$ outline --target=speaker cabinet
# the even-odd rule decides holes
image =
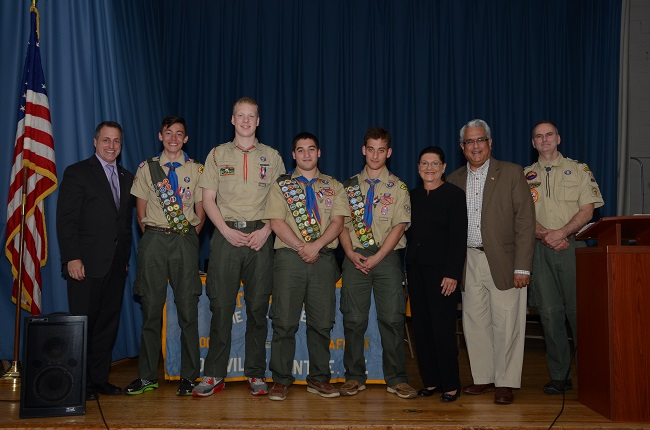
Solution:
[[[78,415],[85,415],[86,378],[87,316],[58,315],[54,314],[25,318],[23,348],[23,367],[21,379],[20,418]]]

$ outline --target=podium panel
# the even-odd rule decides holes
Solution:
[[[577,262],[578,352],[578,398],[580,402],[610,419],[617,421],[650,421],[650,246],[606,246],[576,249]]]

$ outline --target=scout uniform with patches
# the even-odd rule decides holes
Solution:
[[[266,362],[267,312],[272,283],[273,257],[273,247],[271,236],[258,252],[246,246],[233,247],[216,228],[211,239],[210,256],[206,285],[212,316],[210,334],[210,348],[204,364],[204,375],[226,377],[231,343],[232,316],[236,305],[236,298],[242,280],[244,284],[247,313],[245,350],[246,354],[244,374],[250,378],[265,378]],[[278,151],[257,141],[251,148],[241,148],[235,141],[222,144],[212,149],[206,158],[205,167],[199,186],[217,192],[216,202],[228,226],[248,234],[264,227],[264,211],[269,191],[279,175],[285,172],[284,164]]]
[[[273,324],[273,336],[269,367],[272,372],[274,381],[289,386],[296,380],[292,375],[292,366],[295,353],[295,334],[298,329],[303,302],[306,310],[307,338],[309,357],[309,378],[319,381],[329,381],[331,377],[329,365],[330,355],[330,332],[334,323],[336,306],[335,291],[340,272],[333,251],[338,246],[338,237],[321,249],[318,260],[313,263],[305,263],[295,251],[276,236],[273,275],[273,298],[270,313]],[[331,216],[349,216],[348,204],[342,184],[335,179],[317,171],[312,185],[316,199],[314,209],[309,207],[305,179],[297,171],[290,175],[281,175],[271,188],[265,212],[265,218],[285,220],[295,235],[306,243],[315,241],[322,235],[330,224]]]
[[[586,245],[576,240],[574,234],[567,238],[570,246],[564,251],[556,251],[545,246],[540,240],[536,240],[531,287],[531,300],[538,309],[543,324],[547,350],[547,364],[551,379],[561,381],[565,379],[571,360],[565,318],[569,320],[575,345],[577,344],[576,289],[576,266],[575,249]],[[593,203],[595,208],[601,207],[604,203],[597,183],[588,165],[559,155],[553,162],[547,163],[540,160],[523,170],[530,188],[535,208],[537,222],[547,229],[560,229],[570,221],[582,205]]]
[[[397,250],[405,247],[407,239],[403,236],[393,250],[367,275],[356,269],[354,265],[348,258],[344,259],[341,298],[341,310],[343,314],[346,343],[344,358],[347,380],[355,380],[362,384],[366,382],[366,371],[364,353],[364,335],[367,328],[371,296],[373,289],[377,308],[377,314],[383,350],[383,367],[384,379],[389,387],[407,381],[403,336],[405,308],[405,298],[402,283],[403,278],[401,261]],[[344,186],[349,208],[346,223],[354,250],[367,258],[377,252],[393,228],[398,224],[410,224],[410,200],[407,185],[384,168],[372,188],[372,182],[365,170],[345,182]],[[371,218],[367,209],[371,208]],[[373,200],[368,202],[369,197]]]
[[[165,302],[168,282],[172,287],[181,327],[181,377],[193,381],[199,376],[200,364],[198,325],[198,300],[201,293],[201,281],[198,274],[199,240],[194,228],[201,221],[194,211],[194,205],[202,200],[202,195],[197,185],[203,168],[201,164],[191,159],[184,153],[177,161],[176,173],[178,185],[175,191],[170,184],[168,158],[162,153],[141,163],[137,171],[131,191],[132,195],[146,201],[146,210],[142,221],[146,229],[138,247],[136,279],[134,285],[134,293],[140,296],[143,310],[143,322],[139,361],[139,378],[149,380],[157,379],[159,358],[161,349],[161,329],[162,313]]]

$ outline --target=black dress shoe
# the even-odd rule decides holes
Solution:
[[[97,399],[97,396],[93,388],[91,387],[87,387],[86,390],[86,401],[92,401]]]
[[[461,390],[457,389],[455,394],[442,393],[441,397],[439,401],[448,403],[456,401],[460,396],[461,394]]]
[[[93,389],[98,393],[109,395],[119,395],[123,393],[123,389],[119,387],[111,384],[107,382],[104,383],[100,384],[93,384]]]
[[[430,389],[425,387],[425,388],[420,389],[417,394],[420,397],[427,397],[431,396],[439,390],[439,388],[437,387]]]

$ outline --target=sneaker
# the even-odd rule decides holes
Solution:
[[[179,386],[177,390],[176,394],[180,396],[191,396],[193,390],[195,386],[194,382],[184,378],[181,378]]]
[[[388,392],[396,395],[401,398],[408,399],[413,398],[417,396],[416,390],[412,388],[409,384],[405,383],[400,383],[393,386],[386,387]]]
[[[268,394],[268,386],[264,378],[248,378],[249,387],[251,394],[255,396]]]
[[[289,387],[282,384],[276,381],[272,387],[269,393],[269,399],[276,401],[281,401],[285,400],[288,393]]]
[[[213,394],[213,393],[222,391],[225,387],[225,384],[223,378],[220,378],[208,376],[204,376],[199,384],[195,385],[192,391],[192,396],[197,397],[207,397]]]
[[[572,381],[570,379],[566,381],[562,380],[551,380],[546,384],[544,385],[543,390],[545,394],[561,394],[569,390],[573,389]]]
[[[318,381],[314,379],[308,378],[307,381],[307,390],[308,392],[320,395],[322,397],[331,398],[340,396],[340,391],[336,388],[328,381]]]
[[[142,379],[136,379],[130,384],[126,387],[124,391],[128,394],[133,395],[141,394],[147,391],[150,391],[158,388],[158,384],[157,379],[150,380]]]
[[[360,391],[367,389],[365,385],[355,380],[352,379],[345,382],[341,387],[339,391],[341,396],[351,396],[356,395]]]

